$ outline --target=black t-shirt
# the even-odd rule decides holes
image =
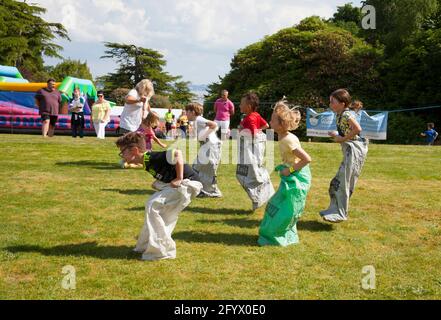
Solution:
[[[174,160],[174,150],[168,150],[170,151],[158,152],[146,152],[144,156],[144,164],[146,171],[150,173],[156,179],[165,183],[169,183],[177,177],[175,164],[173,164]],[[188,164],[184,164],[183,178],[195,181],[200,181],[198,174]],[[170,161],[166,158],[168,157]]]

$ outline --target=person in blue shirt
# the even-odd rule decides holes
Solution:
[[[438,136],[438,134],[434,129],[435,126],[434,123],[428,123],[427,126],[427,131],[426,131],[420,135],[423,137],[426,137],[426,142],[429,146],[433,145]]]

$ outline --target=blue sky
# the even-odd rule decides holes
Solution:
[[[332,16],[337,7],[351,1],[348,0],[223,0],[62,0],[32,0],[32,2],[46,8],[48,12],[42,17],[51,22],[61,22],[67,29],[72,41],[56,41],[65,48],[61,56],[74,59],[86,60],[94,76],[102,75],[113,71],[116,66],[113,61],[99,58],[105,52],[103,41],[133,44],[157,50],[164,54],[167,64],[166,70],[174,75],[182,75],[186,81],[190,81],[194,84],[208,84],[218,80],[218,76],[224,76],[230,69],[230,61],[238,50],[261,39],[266,35],[272,34],[281,29],[296,24],[307,16],[316,15],[327,18]],[[54,59],[46,59],[47,64],[55,64],[61,61]]]

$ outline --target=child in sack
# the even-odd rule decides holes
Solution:
[[[348,91],[344,89],[339,89],[332,93],[330,97],[330,107],[337,115],[337,132],[330,132],[329,134],[335,142],[341,145],[343,156],[343,161],[335,177],[331,182],[329,187],[330,203],[328,209],[321,211],[320,214],[325,221],[333,223],[339,223],[347,220],[349,213],[349,201],[354,192],[357,181],[363,167],[368,151],[368,140],[359,136],[362,130],[360,125],[357,121],[354,114],[351,110],[351,97]]]
[[[195,131],[197,138],[201,145],[197,158],[193,164],[193,168],[198,174],[204,187],[199,197],[211,197],[218,198],[223,196],[217,184],[217,170],[220,163],[222,143],[216,134],[218,127],[216,123],[208,120],[203,117],[203,106],[199,103],[196,102],[188,104],[185,109],[189,121],[194,121]]]
[[[311,184],[311,174],[309,166],[311,158],[307,152],[302,149],[299,139],[293,134],[289,132],[298,128],[301,118],[300,112],[294,109],[292,111],[284,100],[283,100],[276,104],[270,121],[271,127],[278,135],[278,141],[283,164],[278,166],[276,169],[279,173],[281,180],[279,188],[275,195],[270,199],[265,211],[264,217],[260,226],[258,244],[262,246],[269,245],[286,246],[299,243],[296,225],[298,220],[303,212],[307,197]]]
[[[264,159],[266,140],[266,135],[261,131],[269,128],[268,124],[257,111],[259,104],[259,99],[257,94],[251,92],[244,95],[241,99],[240,110],[245,115],[240,124],[240,131],[238,139],[238,163],[236,173],[236,178],[247,193],[252,203],[252,209],[253,211],[264,205],[271,197],[275,192],[268,172],[264,165]]]
[[[181,151],[175,149],[162,152],[146,152],[145,139],[142,134],[134,132],[125,135],[117,140],[116,144],[120,151],[120,157],[130,164],[142,164],[147,172],[157,179],[152,186],[158,191],[149,198],[145,205],[145,221],[138,239],[136,247],[133,251],[142,253],[142,260],[149,260],[174,259],[176,256],[176,245],[172,237],[172,233],[176,225],[179,213],[187,207],[196,196],[200,193],[202,186],[198,176],[189,165],[184,164],[183,156]]]

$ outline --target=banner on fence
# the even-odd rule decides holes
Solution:
[[[363,111],[358,114],[353,113],[363,129],[361,136],[367,138],[374,140],[387,140],[387,131],[388,113],[384,112],[371,116],[364,111]],[[328,111],[322,113],[318,113],[308,107],[307,112],[307,136],[314,137],[329,137],[328,133],[337,130],[336,123],[336,116],[334,112]]]

